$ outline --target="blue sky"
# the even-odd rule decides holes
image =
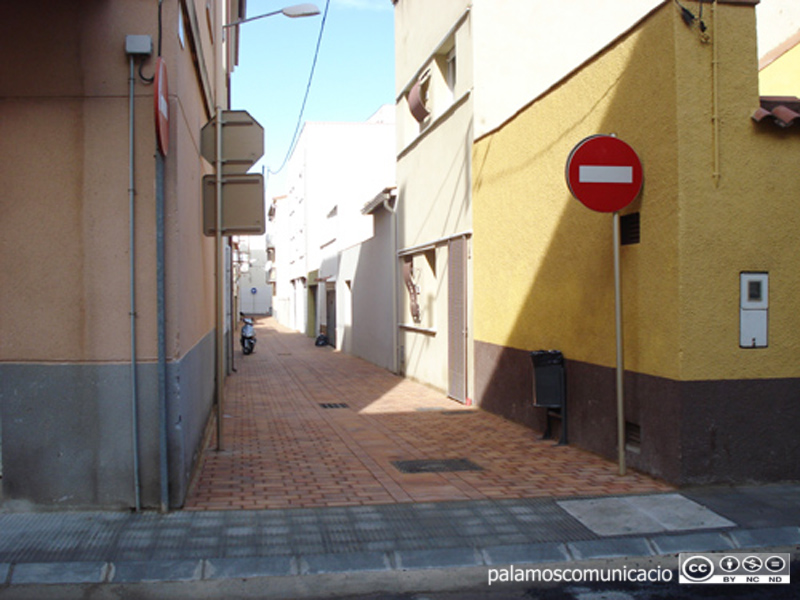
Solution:
[[[394,40],[393,7],[390,0],[328,0],[329,6],[315,71],[302,121],[365,121],[382,105],[394,103]],[[232,108],[247,110],[265,129],[265,156],[251,171],[260,172],[262,164],[274,171],[280,168],[290,147],[305,93],[327,0],[316,0],[321,15],[309,18],[291,19],[278,15],[242,25],[239,63],[232,76]],[[248,16],[254,16],[298,3],[294,0],[247,0]],[[283,193],[283,172],[268,181],[267,198]]]

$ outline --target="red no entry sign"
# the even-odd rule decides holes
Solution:
[[[615,137],[607,135],[595,135],[587,138],[577,144],[568,157],[566,167],[566,178],[571,193],[581,202],[590,209],[601,212],[617,212],[632,202],[640,192],[642,186],[643,174],[641,163],[635,151],[625,142]]]
[[[159,56],[156,60],[155,70],[154,93],[154,101],[156,132],[158,147],[162,155],[166,156],[168,151],[169,141],[169,109],[167,69],[163,58]]]

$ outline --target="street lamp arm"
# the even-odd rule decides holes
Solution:
[[[320,10],[315,4],[305,3],[287,7],[282,9],[229,23],[224,25],[223,28],[228,28],[252,21],[280,14],[290,18],[298,18],[314,16],[320,14]]]

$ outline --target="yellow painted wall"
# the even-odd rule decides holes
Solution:
[[[598,133],[615,133],[639,152],[646,178],[641,196],[622,213],[641,211],[642,244],[622,247],[626,369],[677,379],[702,379],[791,376],[799,374],[796,333],[800,322],[788,299],[798,292],[795,245],[788,242],[799,221],[796,199],[800,191],[797,165],[800,137],[756,125],[748,118],[758,106],[753,6],[720,5],[713,23],[706,17],[722,58],[719,71],[720,163],[719,188],[714,184],[714,130],[712,124],[712,45],[701,40],[697,30],[686,28],[672,2],[666,4],[638,27],[536,101],[501,128],[475,143],[473,155],[475,340],[521,349],[558,348],[569,358],[610,367],[615,365],[612,216],[587,210],[569,194],[563,174],[568,153],[582,138]],[[753,269],[771,271],[770,348],[762,350],[739,349],[739,271]]]
[[[677,150],[675,128],[673,35],[670,12],[661,12],[643,28],[547,94],[496,133],[477,142],[474,157],[475,334],[479,340],[522,349],[559,348],[570,358],[609,366],[614,364],[614,320],[612,216],[591,211],[570,196],[565,180],[565,163],[570,150],[583,138],[598,133],[615,133],[639,151],[644,165],[647,208],[642,215],[643,236],[654,236],[649,244],[622,249],[626,316],[637,325],[626,328],[631,368],[676,372],[678,360],[667,351],[677,343],[677,281],[676,250],[677,214],[673,199],[678,191],[672,168]],[[646,353],[637,350],[646,338],[652,351]],[[645,202],[644,198],[629,208],[634,211]],[[658,270],[641,267],[657,262]],[[646,144],[651,152],[640,151]]]
[[[796,200],[800,192],[800,136],[787,134],[768,122],[757,126],[750,118],[759,105],[754,12],[750,7],[719,6],[717,22],[712,24],[720,58],[719,83],[719,186],[715,186],[712,178],[714,141],[708,90],[692,79],[694,65],[710,62],[710,49],[691,43],[691,37],[683,30],[676,46],[683,76],[678,79],[680,111],[679,127],[681,146],[678,165],[680,181],[680,258],[681,346],[675,349],[681,356],[681,380],[792,377],[800,375],[799,346],[800,316],[794,303],[800,290],[795,239],[800,219]],[[741,271],[768,271],[770,275],[769,345],[768,349],[739,349],[739,276]]]

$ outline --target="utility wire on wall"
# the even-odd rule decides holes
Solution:
[[[326,0],[325,8],[322,19],[314,56],[310,72],[304,97],[298,117],[295,130],[287,152],[280,166],[277,170],[267,169],[267,175],[277,175],[283,170],[288,162],[289,158],[295,149],[299,134],[305,109],[312,84],[326,22],[328,11],[330,4],[330,0]]]
[[[699,16],[697,16],[687,8],[678,0],[674,0],[675,3],[679,8],[681,12],[681,16],[686,25],[691,27],[697,21],[701,34],[706,34],[707,27],[703,19],[703,0],[699,0]]]
[[[157,56],[162,57],[162,6],[163,0],[159,0],[158,5],[158,26],[157,49]],[[154,83],[155,79],[155,75],[149,77],[145,76],[143,72],[144,64],[148,57],[143,57],[139,64],[138,73],[143,84],[150,85]]]

